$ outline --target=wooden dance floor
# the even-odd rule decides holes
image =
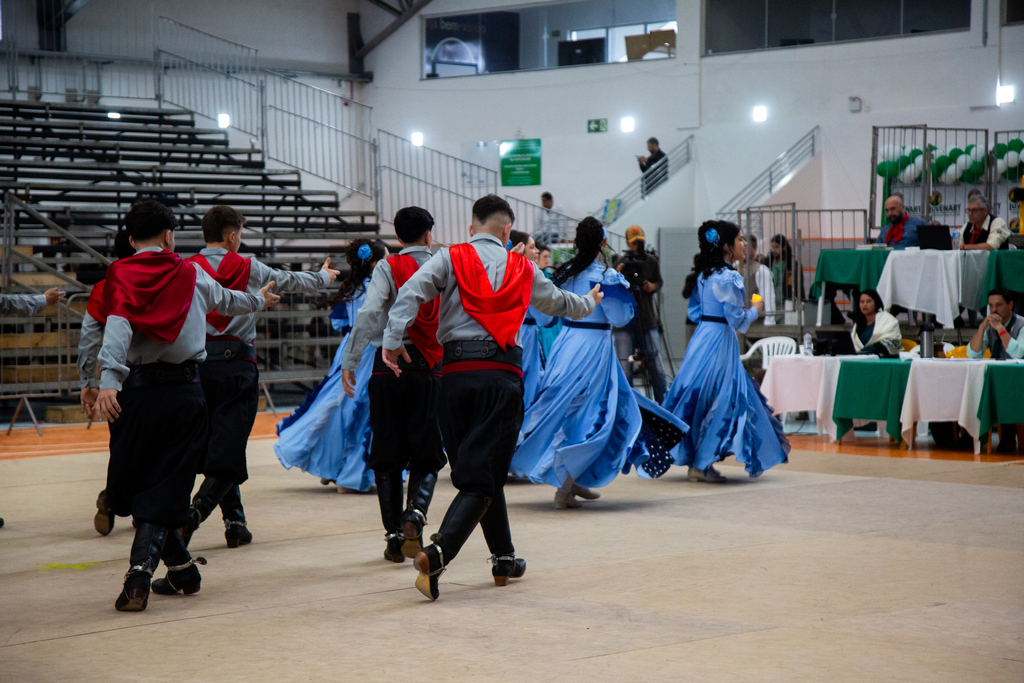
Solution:
[[[551,487],[518,484],[507,487],[516,551],[529,562],[526,578],[502,589],[493,587],[483,539],[477,531],[441,580],[441,599],[431,604],[414,589],[412,563],[397,565],[382,560],[383,538],[375,496],[340,494],[300,471],[284,471],[273,454],[273,417],[261,416],[249,448],[251,478],[242,491],[254,544],[229,551],[220,522],[212,517],[197,533],[190,548],[207,559],[201,592],[191,597],[152,595],[145,613],[115,612],[132,536],[131,521],[119,517],[113,534],[102,538],[91,528],[96,494],[104,486],[106,428],[47,427],[42,438],[25,428],[0,442],[0,610],[0,681],[571,681],[1024,681],[1024,458],[920,450],[900,451],[879,439],[859,438],[845,442],[840,453],[816,436],[794,436],[791,462],[750,481],[730,461],[720,469],[731,479],[727,485],[690,484],[678,467],[656,482],[621,476],[581,510],[555,511]],[[438,484],[427,533],[435,531],[454,493],[446,469]]]

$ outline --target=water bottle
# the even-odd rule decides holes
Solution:
[[[952,249],[955,251],[959,249],[959,230],[954,229],[951,234]]]
[[[809,331],[805,331],[803,338],[803,347],[802,354],[808,356],[813,355],[812,336]]]

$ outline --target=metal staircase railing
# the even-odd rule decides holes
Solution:
[[[717,213],[719,219],[736,220],[739,211],[761,204],[788,182],[818,151],[818,143],[817,138],[821,129],[817,125],[814,128],[783,153],[767,168],[723,206]]]
[[[599,210],[590,214],[610,225],[633,206],[642,201],[692,160],[693,152],[694,136],[690,135],[678,145],[667,152],[665,159],[649,169],[606,202]]]

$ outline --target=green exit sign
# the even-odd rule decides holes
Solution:
[[[592,119],[588,120],[587,129],[588,133],[603,133],[608,132],[608,126],[606,117],[599,119]]]

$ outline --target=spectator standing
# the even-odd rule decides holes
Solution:
[[[537,232],[533,236],[534,240],[538,245],[542,244],[547,245],[563,241],[563,233],[566,229],[566,217],[562,208],[554,203],[553,196],[549,191],[541,194],[541,203],[543,210],[540,215]]]
[[[630,284],[630,290],[637,302],[637,312],[630,327],[616,329],[614,333],[617,355],[630,385],[633,379],[633,364],[629,356],[635,356],[642,360],[644,371],[652,388],[656,402],[661,404],[665,391],[665,380],[660,352],[660,322],[654,298],[663,285],[659,261],[654,254],[646,250],[644,232],[640,226],[633,225],[626,230],[627,251],[623,254],[616,268]]]
[[[652,137],[647,140],[648,156],[638,156],[637,159],[640,169],[643,174],[642,185],[642,194],[645,196],[668,178],[668,162],[666,154],[660,148],[658,138]]]

